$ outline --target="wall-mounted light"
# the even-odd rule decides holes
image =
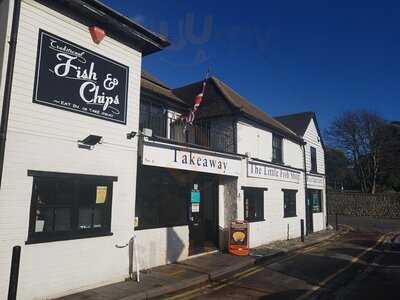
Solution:
[[[104,30],[96,26],[90,26],[89,29],[89,31],[91,35],[93,41],[97,44],[99,44],[104,38],[106,34]]]
[[[127,133],[127,139],[132,139],[136,136],[137,132],[131,131],[133,132]]]
[[[103,140],[103,137],[101,136],[94,135],[90,135],[85,138],[86,139],[80,140],[78,140],[78,147],[90,150],[93,150],[95,145],[98,144],[102,144]]]

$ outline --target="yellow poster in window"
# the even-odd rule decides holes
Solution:
[[[97,186],[96,191],[96,204],[104,204],[106,200],[107,194],[107,186]]]

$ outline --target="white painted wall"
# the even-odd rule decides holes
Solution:
[[[250,153],[250,156],[256,158],[268,161],[272,161],[272,133],[269,131],[248,123],[242,121],[237,122],[237,153],[242,154]]]
[[[237,149],[239,154],[245,154],[249,151],[251,157],[260,159],[266,161],[272,161],[272,133],[267,129],[248,122],[240,121],[237,124]],[[300,169],[303,169],[303,158],[302,147],[298,144],[290,140],[283,138],[283,160],[285,165]]]
[[[136,230],[138,251],[139,255],[140,269],[147,269],[158,266],[163,265],[182,260],[188,257],[189,239],[189,231],[188,226],[176,226],[178,227],[161,228],[142,230]]]
[[[55,297],[104,284],[122,280],[128,276],[129,259],[128,248],[118,249],[114,245],[127,243],[133,233],[134,203],[136,187],[137,139],[127,141],[125,133],[138,130],[139,99],[141,66],[141,54],[112,39],[106,37],[101,44],[97,45],[92,42],[87,27],[33,1],[24,0],[22,5],[9,124],[6,148],[3,181],[0,194],[0,299],[5,299],[8,287],[11,252],[13,245],[22,246],[18,299],[38,299]],[[32,103],[33,88],[39,27],[130,67],[128,94],[128,111],[127,124],[123,125],[41,105]],[[32,177],[27,176],[27,169],[47,171],[117,176],[119,181],[114,182],[111,229],[113,236],[46,243],[25,245],[27,238],[32,186]],[[104,144],[95,146],[95,150],[90,151],[77,148],[77,141],[90,134],[104,136]]]
[[[323,146],[321,142],[321,138],[318,133],[315,122],[312,118],[311,121],[305,133],[303,138],[306,143],[305,147],[307,175],[308,177],[312,177],[313,175],[309,173],[311,169],[311,159],[310,148],[311,146],[316,148],[317,158],[317,172],[320,174],[325,174],[325,155]],[[306,185],[311,189],[318,189],[322,190],[322,207],[323,211],[320,213],[313,213],[313,223],[314,231],[318,231],[322,230],[326,228],[326,189],[325,178],[323,175],[322,179],[321,183],[317,184],[314,183]]]
[[[311,161],[310,146],[314,147],[316,148],[317,158],[317,172],[321,174],[325,174],[325,162],[324,151],[322,145],[314,120],[311,120],[311,121],[303,137],[306,143],[307,143],[306,148],[306,165],[308,173],[311,169]]]
[[[0,2],[0,29],[1,27],[0,34],[0,114],[1,116],[4,91],[5,74],[7,67],[8,51],[9,47],[8,46],[9,37],[11,29],[12,15],[12,9],[10,5],[10,0],[4,0]]]
[[[250,238],[249,243],[251,248],[274,241],[287,239],[288,235],[288,225],[289,227],[289,238],[299,237],[301,233],[300,228],[300,220],[305,218],[305,204],[304,181],[304,173],[301,171],[299,183],[259,178],[251,178],[246,176],[246,160],[243,160],[242,175],[239,179],[239,189],[244,186],[247,187],[255,187],[269,189],[264,192],[264,217],[265,221],[259,222],[250,222]],[[296,197],[296,203],[297,217],[289,218],[284,218],[284,197],[282,189],[291,189],[298,190]],[[244,204],[243,191],[240,189],[240,201],[238,201],[239,220],[244,218]]]
[[[251,178],[247,176],[247,161],[243,160],[241,177],[239,177],[238,188],[240,190],[242,186],[264,188],[269,189],[264,192],[264,215],[265,221],[250,223],[250,247],[256,247],[260,245],[274,241],[287,239],[289,225],[289,238],[300,237],[300,219],[305,219],[305,203],[304,180],[304,173],[301,171],[300,178],[298,183],[258,178]],[[238,145],[238,153],[243,154],[247,152],[251,153],[251,157],[267,161],[272,161],[272,133],[267,129],[243,120],[237,123]],[[283,138],[283,157],[284,165],[303,170],[304,167],[302,146],[290,140]],[[289,218],[284,218],[284,201],[282,189],[293,189],[298,190],[297,197],[297,217]],[[238,201],[238,207],[239,219],[244,219],[244,212],[243,191],[240,191],[240,198]]]

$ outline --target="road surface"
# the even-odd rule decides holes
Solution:
[[[252,267],[235,274],[231,277],[217,282],[165,297],[165,299],[175,300],[190,299],[262,299],[266,300],[311,299],[340,299],[349,300],[360,299],[367,300],[386,299],[400,299],[400,251],[391,247],[389,241],[395,236],[391,233],[350,231],[333,239],[305,249],[297,251],[264,264]]]

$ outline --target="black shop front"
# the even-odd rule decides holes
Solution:
[[[136,205],[136,215],[138,219],[138,230],[143,229],[170,227],[185,225],[189,226],[189,255],[215,250],[218,246],[218,190],[219,176],[211,174],[155,167],[139,165],[138,171]]]
[[[166,228],[180,226],[188,226],[189,232],[189,256],[218,249],[221,224],[219,218],[220,209],[224,207],[224,198],[219,196],[221,184],[226,178],[239,173],[241,164],[240,158],[232,158],[202,150],[183,148],[174,145],[152,142],[144,142],[142,158],[138,165],[136,203],[135,213],[137,220],[136,230],[142,230],[158,228]]]

